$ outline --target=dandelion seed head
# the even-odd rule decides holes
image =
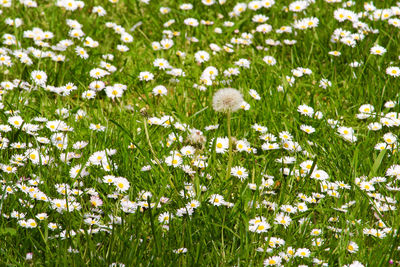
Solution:
[[[218,112],[221,112],[226,113],[230,111],[230,112],[234,112],[240,109],[241,105],[244,101],[241,92],[236,89],[230,88],[224,88],[219,90],[214,94],[212,102],[213,109]]]

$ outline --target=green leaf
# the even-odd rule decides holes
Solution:
[[[372,177],[375,175],[376,175],[378,168],[379,168],[386,153],[386,149],[385,149],[381,151],[378,156],[375,160],[371,170],[368,176],[371,178]]]
[[[11,228],[7,227],[8,228],[0,228],[0,235],[4,235],[8,234],[12,235],[16,235],[17,231],[15,228]]]

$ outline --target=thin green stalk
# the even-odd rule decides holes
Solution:
[[[157,157],[155,152],[153,148],[150,140],[148,131],[147,126],[147,122],[145,117],[143,120],[143,123],[144,127],[147,143],[148,141],[149,148],[153,156],[155,161],[156,161],[158,165],[162,170],[164,173],[165,171],[166,170],[162,167],[161,163]]]
[[[232,164],[233,158],[232,145],[231,128],[231,113],[232,112],[228,111],[227,116],[227,127],[228,131],[229,147],[228,154],[229,156],[227,170],[225,178],[225,180],[228,180],[230,176]]]
[[[146,138],[147,141],[151,152],[154,158],[158,165],[164,173],[166,172],[164,168],[163,168],[161,163],[157,157],[155,152],[153,148],[150,140],[148,131],[147,126],[147,121],[145,117],[143,120],[143,121]],[[171,178],[172,174],[168,175],[168,180],[170,184],[171,187],[176,190],[175,186]]]

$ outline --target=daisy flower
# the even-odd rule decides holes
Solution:
[[[187,253],[187,248],[181,248],[173,250],[174,253],[179,254]]]
[[[145,72],[140,72],[139,76],[138,77],[140,81],[149,81],[153,80],[154,76],[153,74],[147,71],[143,71]]]
[[[166,14],[170,12],[172,10],[170,8],[166,7],[161,7],[159,10],[161,14]]]
[[[153,50],[160,50],[161,48],[161,44],[158,42],[152,42],[151,47],[152,45]]]
[[[359,111],[362,113],[370,113],[374,111],[374,106],[373,106],[370,104],[364,104],[360,106]]]
[[[285,228],[289,226],[292,220],[291,218],[283,213],[278,213],[275,218],[275,224],[279,224],[284,226]]]
[[[121,34],[120,40],[125,43],[131,43],[133,40],[133,36],[128,33],[124,32],[125,33]]]
[[[110,74],[109,72],[99,68],[95,68],[95,69],[90,70],[89,74],[91,78],[98,79]]]
[[[199,207],[201,205],[199,201],[197,200],[191,200],[190,202],[186,204],[186,206],[189,210],[189,208],[191,209],[195,209]]]
[[[215,143],[216,149],[216,153],[224,153],[228,150],[229,146],[229,139],[225,137],[226,138],[222,138],[218,137]]]
[[[246,169],[242,167],[238,166],[234,166],[236,167],[232,167],[231,171],[231,175],[232,175],[238,178],[242,181],[246,179],[248,177],[248,173]]]
[[[341,52],[337,51],[331,51],[327,54],[335,56],[340,56],[341,54]]]
[[[167,91],[168,92],[165,86],[161,85],[157,85],[159,86],[154,87],[152,91],[153,95],[158,96],[163,96],[167,95]]]
[[[91,90],[87,90],[83,92],[82,93],[81,97],[84,99],[91,99],[95,98],[96,94],[96,91]]]
[[[172,39],[164,39],[160,41],[160,46],[161,44],[162,49],[166,50],[171,48],[172,47],[174,43]]]
[[[250,147],[250,144],[246,141],[248,140],[238,140],[236,143],[236,149],[240,152],[246,151],[247,152]]]
[[[117,50],[121,52],[125,52],[129,51],[129,48],[125,45],[117,45]]]
[[[300,129],[308,134],[314,133],[315,132],[315,128],[314,128],[311,126],[306,125],[302,125],[301,124]]]
[[[310,117],[312,117],[314,113],[314,109],[313,108],[306,105],[300,105],[297,110],[300,114]]]
[[[81,58],[85,59],[89,58],[89,55],[84,48],[77,46],[75,49],[76,54]]]
[[[158,217],[158,220],[159,222],[164,224],[168,224],[173,217],[173,215],[168,212],[163,212],[165,213],[161,213]]]
[[[107,13],[103,7],[99,6],[95,6],[94,8],[93,6],[92,13],[99,15],[97,16],[105,16]]]
[[[354,130],[352,128],[348,127],[339,127],[337,130],[339,134],[344,135],[350,135],[354,134]]]
[[[89,127],[89,129],[96,131],[103,132],[104,132],[106,127],[99,124],[97,124],[91,123]]]
[[[24,121],[21,116],[13,116],[8,118],[8,123],[12,126],[16,128],[20,128],[21,126],[24,122]]]
[[[220,206],[224,204],[225,203],[224,198],[224,197],[218,194],[214,194],[210,196],[209,202],[215,206]]]
[[[300,12],[304,10],[308,7],[309,3],[308,1],[296,1],[292,2],[289,6],[289,10],[293,12]]]
[[[119,192],[125,192],[129,189],[130,185],[129,181],[126,178],[122,177],[116,177],[113,181],[113,183],[116,187]]]
[[[261,98],[257,91],[253,89],[250,89],[249,92],[250,96],[256,100],[261,100]]]
[[[193,156],[195,152],[195,148],[192,146],[185,146],[181,148],[180,152],[181,152],[183,156]]]
[[[188,18],[184,20],[184,24],[189,26],[196,27],[200,24],[199,23],[197,19],[192,18]]]
[[[310,177],[317,180],[321,181],[325,181],[325,180],[329,179],[329,177],[328,173],[327,173],[323,170],[314,170],[311,175]]]
[[[290,133],[286,131],[283,131],[279,133],[279,138],[283,141],[289,141],[293,139],[293,137]]]
[[[397,138],[393,133],[389,132],[383,135],[383,137],[384,141],[389,145],[390,145],[394,144],[397,140]]]
[[[300,248],[296,250],[295,257],[306,258],[308,258],[310,256],[311,252],[309,249],[305,248]]]
[[[350,241],[346,248],[348,252],[352,253],[352,254],[357,252],[359,248],[359,247],[355,242],[351,241]]]
[[[1,168],[4,172],[9,173],[15,173],[17,172],[17,168],[10,165],[4,165],[2,166],[1,167]]]
[[[391,67],[386,68],[386,74],[387,74],[393,77],[396,77],[400,76],[400,68],[395,66],[391,66]]]
[[[210,58],[210,55],[205,51],[200,51],[196,52],[194,56],[195,56],[196,61],[199,63],[207,62]]]
[[[274,57],[270,56],[265,56],[263,59],[264,62],[268,65],[272,66],[276,64],[276,59]]]
[[[158,58],[154,60],[153,63],[154,66],[157,67],[162,70],[171,68],[170,64],[169,63],[166,59],[162,58]]]
[[[90,83],[88,87],[89,87],[89,89],[96,91],[100,91],[105,88],[105,83],[102,81],[94,81]]]
[[[307,205],[305,204],[307,203],[302,202],[300,203],[298,203],[297,206],[298,211],[303,212],[307,211],[308,209]]]
[[[249,231],[259,233],[264,233],[268,231],[271,227],[266,221],[262,221],[254,224],[250,224],[249,227]]]
[[[270,143],[266,142],[268,143],[264,143],[261,148],[261,149],[265,151],[266,150],[275,150],[280,148],[279,144],[275,143]]]
[[[254,15],[252,19],[252,21],[258,23],[263,23],[265,22],[270,18],[266,16],[261,14],[256,14],[258,15]],[[267,25],[269,24],[265,24],[263,25]],[[272,26],[271,29],[272,31]]]
[[[175,154],[176,155],[172,155],[165,158],[165,163],[169,166],[177,167],[182,164],[183,161],[182,160],[181,156],[179,156]]]
[[[124,91],[122,88],[115,86],[108,86],[105,88],[105,92],[107,96],[108,97],[112,99],[118,98],[122,97],[122,95]]]
[[[375,188],[372,183],[367,181],[364,181],[360,183],[359,186],[361,190],[366,191],[375,191]]]
[[[392,108],[396,106],[396,102],[390,100],[390,101],[385,102],[384,106],[387,108]]]
[[[279,256],[272,256],[264,260],[263,264],[265,265],[263,266],[281,266],[282,258]]]
[[[265,126],[260,125],[256,123],[257,124],[252,125],[252,128],[258,132],[263,133],[267,132],[268,130],[269,129]]]
[[[370,49],[370,53],[374,55],[384,55],[382,54],[386,53],[387,50],[383,47],[379,45],[375,45]]]
[[[34,82],[39,85],[45,85],[47,80],[47,75],[44,71],[34,70],[36,71],[32,71],[31,76]]]

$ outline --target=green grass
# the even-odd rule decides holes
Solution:
[[[399,239],[400,221],[396,210],[384,210],[385,205],[398,210],[399,193],[387,186],[397,187],[399,182],[395,175],[387,175],[387,169],[399,163],[398,140],[384,140],[384,135],[390,132],[396,137],[399,131],[398,125],[374,131],[367,129],[370,123],[377,122],[388,113],[399,114],[398,78],[386,74],[386,67],[399,65],[399,30],[385,19],[369,20],[368,15],[359,19],[370,27],[353,48],[330,39],[337,28],[357,33],[351,21],[338,22],[332,14],[344,4],[317,1],[298,13],[287,10],[291,1],[279,1],[269,9],[247,10],[236,17],[229,16],[238,1],[208,6],[192,0],[193,10],[180,10],[183,1],[151,1],[147,4],[138,0],[120,0],[116,3],[94,0],[73,11],[57,6],[55,1],[43,0],[34,9],[14,0],[10,7],[2,7],[0,32],[15,36],[16,44],[3,43],[2,54],[10,57],[13,66],[0,65],[0,82],[19,80],[10,91],[4,82],[0,88],[0,126],[11,125],[11,131],[0,130],[3,147],[0,151],[0,215],[0,266],[107,266],[119,264],[129,266],[263,266],[266,259],[278,255],[285,266],[314,265],[344,266],[358,261],[366,266],[400,265]],[[216,153],[217,139],[228,136],[227,115],[214,110],[212,104],[213,94],[228,84],[241,92],[250,109],[231,113],[230,126],[233,142],[232,167],[244,167],[249,176],[242,181],[232,175],[225,179],[230,153]],[[102,89],[92,100],[81,97],[94,79],[88,73],[99,66],[102,60],[116,67],[116,71],[100,79],[107,86],[122,84],[127,87],[120,98],[111,99]],[[38,137],[52,138],[54,134],[38,116],[50,121],[63,120],[73,131],[57,131],[68,135],[68,144],[61,150],[57,146],[61,141],[41,143]],[[287,214],[293,221],[286,227],[276,222],[281,206],[304,202],[298,194],[307,196],[307,211]],[[77,88],[68,95],[58,94],[36,84],[31,75],[35,69],[46,72],[48,86],[60,87],[72,82]],[[294,20],[311,17],[319,18],[319,27],[279,34],[275,31],[282,26],[293,26]],[[53,33],[53,38],[44,40],[49,46],[40,46],[23,34],[36,27]],[[209,66],[217,68],[219,73],[205,91],[197,89],[203,70]],[[167,166],[168,157],[187,146],[192,146],[196,152],[190,157],[183,156],[179,167]],[[170,65],[183,70],[186,75],[175,77],[152,65],[156,58],[167,59]],[[224,52],[223,46],[244,33],[252,33],[251,45],[232,45],[233,53]],[[264,14],[274,30],[265,34],[254,31],[259,24],[251,21],[255,14]],[[180,33],[172,37],[174,44],[170,49],[153,50],[152,43],[167,38],[166,30]],[[85,36],[81,39],[70,37],[66,18],[80,22]],[[105,25],[110,22],[120,25],[134,38],[132,42],[123,44],[118,33]],[[107,184],[102,178],[107,175],[127,178],[129,190],[117,190],[118,184]],[[252,232],[252,219],[262,215],[271,228],[261,233]],[[273,134],[280,149],[263,151],[261,135]],[[280,134],[289,132],[302,151],[283,149],[285,143]],[[313,73],[296,78],[291,86],[286,79],[298,67],[309,68]],[[55,62],[49,57],[38,58],[33,54],[40,50],[66,56],[64,62]],[[357,142],[347,141],[338,131],[339,126],[352,127]],[[323,114],[322,118],[302,115],[298,110],[299,105],[306,105]],[[357,119],[362,104],[371,104],[375,109],[367,119]],[[340,181],[350,188],[327,192],[322,185]],[[108,170],[92,161],[94,153],[106,150],[103,163],[110,166]],[[239,152],[234,140],[247,140],[253,152]],[[380,182],[372,182],[375,190],[367,191],[361,182],[375,177],[386,177]],[[209,52],[209,62],[197,63],[194,54],[201,50]],[[287,255],[290,246],[299,253],[301,248],[309,249],[310,255],[305,257]],[[178,216],[193,199],[200,204],[192,213]],[[74,43],[63,51],[54,50],[55,45],[66,38]],[[32,61],[31,65],[22,63],[13,53],[22,50]],[[396,5],[396,1],[373,1],[377,8],[386,9]],[[156,96],[151,92],[156,85],[164,85],[168,91],[165,96]],[[14,114],[22,117],[24,124],[19,129],[8,121]],[[388,50],[382,55],[371,54],[370,50],[377,43]],[[90,54],[88,59],[81,59],[74,50],[80,45]],[[24,23],[19,27],[5,24],[6,18],[20,18]],[[227,203],[213,205],[209,199],[214,194],[221,195]],[[154,80],[142,81],[137,77],[146,70],[154,74]],[[314,178],[317,170],[322,170],[329,176],[325,183]],[[201,142],[191,142],[191,130],[201,130]],[[108,14],[101,17],[91,12],[94,6],[102,6]],[[345,8],[358,13],[364,11],[363,2]],[[154,118],[169,116],[170,125],[153,123]],[[100,43],[97,47],[83,46],[86,36]],[[223,72],[229,68],[238,68],[240,74],[227,77]],[[40,126],[33,134],[22,129],[29,123]],[[59,212],[53,203],[55,199],[69,203]],[[300,129],[301,124],[312,126],[316,131],[310,135]],[[235,66],[239,59],[250,60],[250,68]],[[186,18],[197,18],[199,27],[185,25]],[[272,55],[278,63],[268,66],[262,59]],[[73,144],[80,140],[88,143],[84,149],[74,149]],[[168,223],[161,222],[158,217],[165,212],[171,213]],[[32,149],[44,156],[38,161],[29,157]],[[374,145],[386,142],[394,145],[379,151]],[[49,201],[37,200],[31,192],[41,192]],[[256,90],[262,100],[254,100],[249,93],[250,88]],[[332,84],[325,89],[319,86],[321,79],[328,79]],[[104,131],[91,130],[91,123],[106,126]],[[355,253],[349,253],[349,241],[359,245]],[[260,187],[268,175],[273,177],[269,187]],[[74,153],[80,155],[63,161],[63,153]],[[274,46],[266,44],[267,39],[279,40],[281,45]],[[267,127],[265,134],[255,130],[255,124]],[[91,200],[95,194],[102,204],[96,208]],[[56,187],[62,184],[69,186],[63,195]],[[299,165],[307,160],[312,162],[307,171]],[[22,226],[29,219],[35,219],[34,227]],[[213,53],[210,43],[216,44],[223,50]],[[281,163],[285,156],[296,160],[291,164]],[[130,50],[122,53],[116,47],[125,44]],[[201,155],[205,168],[194,166]],[[46,212],[48,218],[40,221],[35,215]],[[160,7],[170,7],[169,14],[160,14]],[[67,109],[69,116],[57,115],[59,109]],[[184,173],[183,165],[191,166],[192,174]],[[381,236],[365,233],[369,229],[376,229]],[[270,243],[275,237],[282,241],[281,246]],[[320,236],[312,236],[312,229],[321,229]],[[363,63],[354,69],[348,65],[355,61]],[[214,21],[213,25],[201,25],[201,20]],[[176,22],[168,27],[162,26],[172,18]],[[294,45],[286,45],[283,40],[297,40]],[[24,158],[19,166],[15,159],[17,154]],[[74,178],[70,170],[81,165]],[[20,81],[29,82],[28,88],[23,90]],[[219,124],[218,129],[206,130],[207,126]],[[96,218],[94,225],[88,225],[87,218]],[[224,27],[226,21],[235,22],[233,27]],[[336,50],[342,53],[336,57],[328,53]],[[83,111],[86,115],[76,120],[76,114]],[[59,228],[51,231],[50,224],[55,222]],[[15,212],[24,214],[25,218],[15,218]],[[312,245],[316,238],[320,238],[320,246]],[[108,54],[113,54],[114,60],[102,58]],[[394,107],[386,107],[387,101],[393,101]],[[198,42],[188,41],[188,37],[196,37]],[[179,248],[185,248],[185,253],[175,253]],[[214,32],[217,27],[223,29],[221,34]],[[9,172],[6,167],[16,167],[15,171]],[[109,149],[116,149],[115,155],[110,155]],[[130,32],[139,21],[143,24]],[[185,57],[177,56],[178,51],[185,53]],[[331,126],[332,120],[337,120],[337,126]],[[27,259],[27,253],[32,253],[32,259]],[[15,148],[18,143],[25,148]],[[255,191],[248,185],[255,184]]]

